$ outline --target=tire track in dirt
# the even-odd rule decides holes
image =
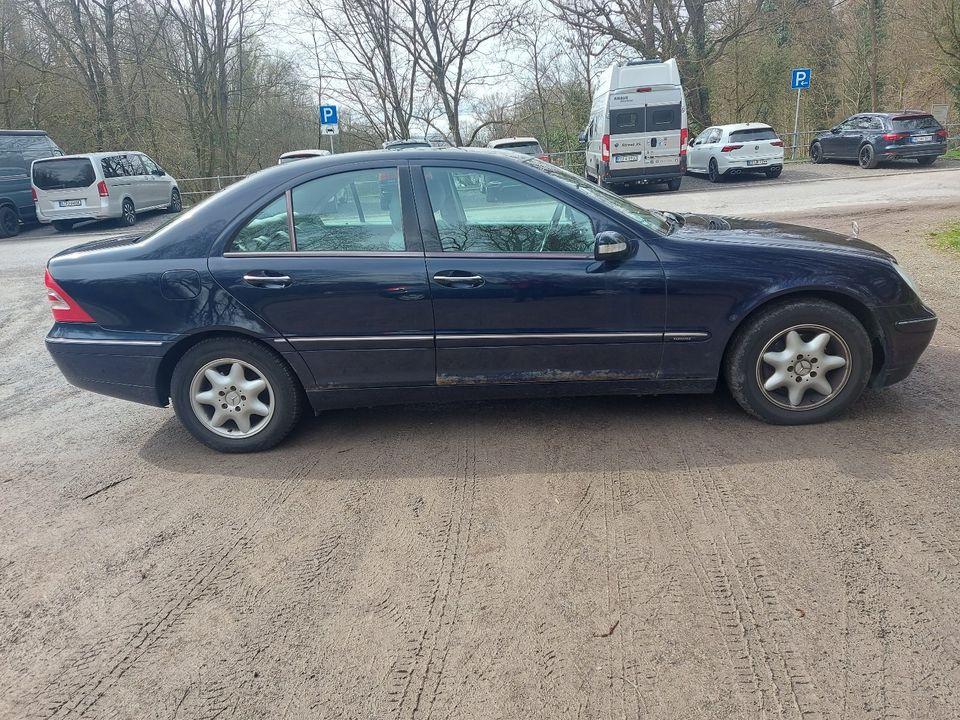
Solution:
[[[316,461],[302,466],[280,484],[225,542],[198,552],[200,562],[190,574],[167,585],[178,590],[167,598],[157,598],[158,610],[145,620],[126,625],[111,635],[89,644],[77,653],[60,672],[57,677],[34,694],[34,703],[43,707],[42,717],[51,719],[90,714],[104,695],[164,637],[186,618],[192,607],[207,594],[212,585],[229,577],[231,563],[246,549],[265,521],[285,503],[299,483],[316,465]]]

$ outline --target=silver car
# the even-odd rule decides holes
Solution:
[[[135,225],[138,212],[162,209],[178,213],[182,208],[182,200],[177,181],[147,155],[133,151],[119,151],[72,155],[33,161],[31,168],[31,180],[38,221],[42,223],[52,223],[58,231],[67,231],[76,223],[88,220],[118,219],[123,226]]]

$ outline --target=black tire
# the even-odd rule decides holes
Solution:
[[[174,214],[178,213],[182,211],[182,198],[180,192],[177,188],[174,188],[171,193],[171,202],[167,209],[168,212]]]
[[[924,166],[929,166],[933,164],[937,160],[937,156],[925,156],[917,158],[919,165]]]
[[[123,227],[128,227],[136,225],[137,218],[134,204],[132,200],[128,198],[125,198],[122,203],[122,214],[118,220],[118,224]]]
[[[765,169],[765,174],[768,179],[775,179],[781,176],[783,169],[781,165],[776,167]]]
[[[75,221],[69,220],[59,220],[52,223],[54,228],[59,232],[69,232],[75,226]]]
[[[879,160],[872,145],[867,143],[860,147],[858,155],[858,161],[861,168],[866,169],[876,169],[879,165]]]
[[[288,436],[300,419],[304,404],[304,396],[301,384],[288,365],[276,353],[255,340],[238,338],[213,338],[202,341],[187,351],[176,365],[171,380],[171,397],[176,414],[182,424],[197,440],[217,451],[228,453],[239,453],[263,451],[275,446]],[[226,437],[209,428],[198,416],[191,401],[191,385],[202,368],[219,360],[239,361],[248,365],[267,382],[267,388],[258,394],[257,399],[269,398],[268,406],[273,408],[270,418],[261,418],[258,424],[251,424],[251,433],[243,437]],[[239,425],[231,419],[222,426],[225,432],[236,431],[239,435]]]
[[[772,424],[787,425],[812,424],[830,419],[842,413],[859,398],[870,378],[873,360],[870,339],[862,324],[846,309],[825,300],[810,299],[781,302],[750,319],[732,338],[724,363],[725,378],[731,393],[744,410],[754,417]],[[772,365],[763,361],[763,355],[783,353],[787,350],[774,343],[798,327],[799,337],[808,342],[824,329],[830,333],[830,342],[822,351],[822,358],[805,358],[805,368],[798,370],[799,362],[784,372],[785,385],[767,390],[762,387],[776,372]],[[794,381],[802,385],[815,379],[816,369],[822,367],[829,354],[845,355],[846,365],[822,373],[833,389],[830,394],[823,394],[813,389],[801,391],[799,404],[794,408],[787,394]],[[806,331],[803,326],[813,326]]]
[[[721,182],[723,175],[719,171],[717,163],[715,159],[710,159],[708,167],[708,178],[711,183],[717,183]]]
[[[821,164],[825,162],[825,158],[824,158],[821,144],[816,140],[810,147],[809,153],[811,160],[814,164]]]
[[[6,238],[18,235],[20,228],[20,223],[17,211],[12,207],[8,205],[2,205],[0,208],[0,238]]]
[[[667,185],[668,191],[677,191],[681,188],[682,178],[675,178],[668,181]]]

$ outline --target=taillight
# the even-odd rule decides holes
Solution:
[[[545,154],[541,154],[537,156],[539,160],[550,163],[550,159],[549,155]]]
[[[38,203],[38,196],[35,188],[31,187],[31,190],[32,200],[34,203]]]
[[[649,87],[641,87],[643,88],[638,88],[637,87],[636,92],[643,93],[651,92],[653,88]]]
[[[601,147],[601,160],[605,162],[609,162],[610,158],[610,138],[609,134],[605,134],[602,136]]]
[[[740,149],[744,146],[741,144],[736,144],[734,145],[727,145],[722,148],[721,152],[725,153]]]
[[[51,304],[51,311],[56,322],[89,323],[95,322],[93,318],[82,309],[79,304],[63,291],[53,279],[47,269],[44,278],[44,282],[47,289],[47,296]]]
[[[782,140],[776,140],[771,142],[771,145],[777,147],[784,147],[784,144]]]
[[[688,129],[687,127],[682,127],[680,134],[680,155],[684,157],[687,153]]]
[[[107,186],[104,180],[100,180],[97,185],[98,192],[100,197],[103,198],[109,197],[109,191]]]
[[[945,139],[946,139],[948,134],[947,133],[946,129],[941,129],[937,131],[936,131],[935,135],[940,138]]]
[[[909,134],[907,133],[886,133],[882,135],[882,139],[886,141],[898,141],[907,138]]]

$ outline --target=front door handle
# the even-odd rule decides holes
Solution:
[[[437,283],[449,287],[478,287],[484,284],[485,280],[482,276],[473,274],[452,274],[459,271],[445,271],[437,273],[433,276],[433,280]]]
[[[290,277],[286,275],[274,275],[251,273],[247,273],[243,275],[243,281],[251,285],[268,288],[277,288],[289,286],[292,281]]]

